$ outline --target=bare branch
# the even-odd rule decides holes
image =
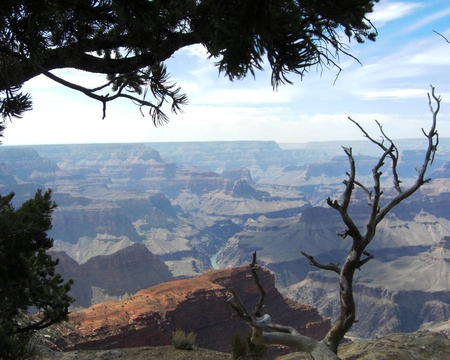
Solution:
[[[311,265],[316,267],[320,269],[333,271],[340,275],[341,272],[341,268],[340,270],[339,264],[335,264],[331,263],[327,265],[324,265],[317,262],[314,258],[314,257],[302,251],[301,254],[307,258],[310,262]]]
[[[351,200],[351,198],[354,188],[354,183],[356,175],[356,166],[355,161],[352,154],[352,149],[350,148],[343,147],[344,150],[346,154],[350,164],[350,172],[348,176],[349,177],[347,181],[345,182],[346,186],[346,188],[344,192],[342,204],[342,212],[346,213]]]
[[[399,153],[397,148],[394,143],[386,134],[383,129],[383,126],[377,121],[376,121],[378,125],[383,137],[390,143],[390,146],[386,152],[385,150],[385,156],[383,157],[388,156],[390,157],[392,162],[391,165],[392,172],[393,176],[393,180],[394,186],[398,193],[399,193],[403,192],[400,186],[401,181],[399,179],[397,169],[399,157]]]
[[[433,162],[439,141],[438,133],[436,129],[437,123],[437,119],[440,109],[441,98],[435,94],[435,88],[431,85],[431,93],[428,94],[428,100],[430,111],[432,115],[432,124],[430,129],[427,133],[423,128],[422,131],[428,140],[428,145],[421,168],[416,168],[418,175],[415,183],[406,190],[398,195],[384,206],[379,212],[376,217],[374,224],[375,225],[382,221],[388,212],[402,201],[404,200],[413,194],[423,185],[432,180],[425,177],[428,166]],[[433,100],[435,104],[433,107]]]
[[[442,37],[446,42],[450,44],[450,40],[448,40],[445,36],[438,32],[434,30],[432,31],[434,32],[438,35]]]
[[[368,204],[371,205],[372,203],[372,191],[370,191],[361,183],[355,180],[354,183],[356,185],[362,189],[366,194],[368,198]]]
[[[374,258],[374,256],[373,254],[366,251],[363,251],[363,254],[367,256],[366,258],[358,262],[357,269],[359,269],[360,271],[361,266],[362,266],[372,259]]]
[[[399,156],[398,150],[393,142],[386,134],[383,129],[383,126],[376,120],[375,120],[379,128],[382,135],[382,141],[378,141],[372,138],[364,129],[361,125],[351,118],[349,116],[348,119],[354,123],[361,130],[365,137],[375,144],[381,148],[384,152],[376,166],[377,170],[373,173],[377,174],[379,170],[384,164],[385,157],[389,157],[392,161],[392,169],[394,180],[393,179],[394,186],[398,192],[402,192],[400,186],[401,182],[398,177],[397,170]],[[390,144],[389,148],[384,144],[384,140],[387,140]]]
[[[256,306],[253,312],[253,316],[257,317],[261,317],[262,316],[261,312],[264,307],[264,303],[266,295],[266,294],[260,282],[259,277],[257,274],[256,269],[257,271],[258,266],[256,262],[257,258],[257,255],[256,250],[253,254],[252,264],[249,264],[253,278],[260,292],[260,297]]]
[[[374,255],[365,250],[376,234],[376,228],[378,224],[392,208],[410,196],[431,179],[424,178],[428,167],[433,162],[439,141],[436,125],[440,106],[441,98],[435,95],[435,90],[432,86],[432,92],[428,96],[430,109],[432,116],[432,126],[428,132],[422,130],[428,141],[428,145],[422,167],[417,169],[418,175],[415,183],[407,189],[402,191],[397,172],[399,152],[393,141],[386,135],[381,124],[377,121],[382,137],[381,141],[373,139],[360,125],[350,118],[359,128],[366,137],[384,151],[372,170],[374,186],[373,192],[356,180],[356,167],[351,148],[343,147],[350,164],[350,171],[347,175],[349,179],[344,181],[346,187],[343,198],[342,203],[327,197],[327,204],[339,212],[343,221],[348,228],[338,235],[344,238],[349,236],[354,240],[342,267],[335,263],[323,264],[316,261],[314,257],[304,252],[301,253],[309,260],[311,265],[321,269],[333,271],[339,274],[339,294],[341,307],[339,316],[321,342],[303,337],[292,328],[272,323],[269,315],[258,317],[250,314],[237,296],[232,296],[230,302],[238,314],[252,326],[253,330],[252,343],[257,344],[275,344],[291,346],[307,352],[315,359],[338,359],[336,355],[338,347],[345,335],[356,321],[356,310],[353,292],[353,286],[354,272],[372,259]],[[362,234],[348,213],[351,198],[355,187],[360,187],[368,196],[371,209],[364,234]],[[382,174],[381,170],[387,158],[391,160],[392,172],[397,195],[381,209],[379,204],[383,193],[380,180]],[[254,313],[259,315],[264,302],[263,293],[256,271],[256,253],[254,253],[251,268],[254,279],[260,290],[262,296]],[[322,349],[325,344],[325,350],[332,353],[313,353],[318,349]],[[268,333],[262,330],[266,327],[277,331]]]
[[[341,360],[334,352],[330,350],[324,342],[302,335],[292,327],[278,324],[271,321],[270,315],[266,314],[260,317],[257,317],[250,313],[247,308],[238,295],[234,290],[229,290],[232,294],[227,301],[232,308],[236,311],[236,315],[240,317],[252,327],[252,335],[251,340],[254,345],[281,345],[296,348],[301,351],[309,353],[314,360]],[[253,260],[250,266],[253,277],[260,291],[262,288],[256,270],[256,251],[253,255]],[[267,333],[264,329],[276,330]]]
[[[367,133],[361,125],[350,117],[347,118],[358,127],[365,137],[369,139],[372,142],[377,145],[385,151],[387,150],[387,149],[384,144],[384,141],[381,141],[381,142],[374,139]]]
[[[342,239],[346,239],[349,235],[350,237],[350,231],[347,229],[345,229],[341,232],[336,232],[336,236],[337,234],[338,236],[344,238]]]
[[[252,321],[252,317],[251,315],[242,301],[236,292],[232,289],[230,289],[232,296],[227,299],[227,301],[232,308],[236,311],[237,315],[247,322],[251,322]]]

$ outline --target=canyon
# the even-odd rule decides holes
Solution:
[[[372,168],[377,155],[376,150],[365,142],[339,143],[278,144],[274,142],[241,141],[236,142],[186,143],[46,145],[21,147],[0,147],[0,193],[14,192],[16,205],[33,195],[37,188],[53,188],[53,198],[59,205],[53,216],[53,227],[49,234],[54,239],[53,258],[59,258],[58,272],[76,281],[72,292],[76,300],[72,310],[86,311],[107,301],[126,301],[141,291],[172,281],[182,281],[203,276],[216,266],[222,269],[238,268],[247,264],[256,250],[260,265],[273,273],[276,288],[286,297],[318,308],[321,316],[335,318],[337,309],[336,278],[312,267],[300,251],[312,254],[320,262],[342,262],[350,244],[335,234],[344,227],[338,213],[326,205],[327,197],[339,199],[348,162],[340,146],[353,146],[358,166],[358,180],[370,186]],[[381,225],[369,250],[376,256],[362,270],[355,282],[360,323],[352,329],[351,336],[368,338],[396,331],[407,332],[427,329],[448,332],[450,283],[446,282],[448,258],[447,247],[450,230],[450,190],[449,139],[440,139],[440,147],[429,175],[433,180],[412,197],[394,209]],[[404,185],[412,182],[421,155],[420,140],[403,140],[396,143],[402,151],[399,172]],[[367,216],[364,194],[357,192],[351,212],[359,226],[363,226]],[[382,184],[386,198],[393,195],[388,170]],[[427,264],[427,272],[419,271]],[[429,284],[421,287],[410,284]]]

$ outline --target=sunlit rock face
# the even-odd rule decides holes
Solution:
[[[249,307],[253,307],[259,298],[260,293],[247,266],[233,269],[211,270],[195,278],[168,282],[145,289],[126,299],[101,303],[84,310],[71,313],[69,322],[58,325],[58,332],[53,334],[53,345],[63,350],[84,349],[99,349],[167,345],[171,343],[173,331],[179,328],[188,331],[194,331],[197,335],[196,343],[206,348],[224,351],[231,351],[230,339],[235,333],[248,334],[248,329],[241,319],[233,316],[233,311],[226,302],[231,286]],[[281,324],[293,326],[304,334],[321,340],[330,327],[330,320],[320,316],[314,308],[283,297],[276,289],[274,276],[268,271],[262,269],[259,273],[261,284],[267,293],[265,312]]]

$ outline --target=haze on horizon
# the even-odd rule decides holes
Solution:
[[[25,84],[24,91],[32,93],[34,109],[8,125],[1,143],[9,145],[84,143],[170,142],[195,141],[271,140],[280,143],[304,143],[312,141],[363,140],[362,134],[346,117],[352,117],[374,136],[378,136],[377,120],[382,124],[387,134],[393,139],[422,138],[422,128],[428,129],[431,117],[427,96],[431,83],[442,98],[441,110],[438,121],[438,129],[441,137],[450,137],[450,44],[434,30],[450,40],[450,5],[447,0],[396,1],[380,0],[370,18],[379,31],[377,41],[360,44],[351,43],[349,50],[362,64],[349,57],[340,57],[341,74],[336,78],[339,69],[313,69],[302,79],[291,75],[294,86],[284,85],[274,92],[270,84],[270,71],[258,72],[255,79],[250,76],[242,81],[230,82],[227,78],[219,77],[213,59],[208,60],[205,50],[199,45],[180,50],[167,64],[172,80],[177,82],[188,95],[189,103],[180,115],[170,114],[170,123],[155,129],[149,116],[142,117],[138,107],[127,101],[115,101],[107,105],[106,119],[102,121],[102,104],[41,76]],[[104,77],[74,70],[61,70],[56,73],[62,77],[92,87],[104,83]]]

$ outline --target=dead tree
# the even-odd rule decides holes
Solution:
[[[293,328],[274,323],[268,314],[262,316],[261,312],[264,305],[265,294],[259,282],[257,272],[256,253],[253,254],[253,260],[250,266],[254,279],[261,293],[260,299],[254,311],[250,313],[237,294],[232,290],[228,301],[237,314],[252,327],[252,343],[257,344],[275,344],[293,347],[310,354],[314,360],[335,360],[340,359],[337,355],[338,346],[357,318],[353,292],[353,281],[355,270],[360,268],[375,256],[365,250],[371,242],[375,235],[377,226],[395,206],[412,195],[422,186],[432,180],[425,177],[429,165],[433,163],[439,140],[436,124],[440,106],[441,98],[435,95],[435,89],[431,86],[431,94],[427,95],[432,118],[432,124],[429,133],[421,129],[428,140],[428,144],[422,165],[417,169],[417,177],[414,184],[403,190],[398,174],[397,169],[399,158],[399,152],[393,141],[386,135],[381,124],[377,122],[381,135],[381,141],[373,139],[355,120],[348,118],[362,131],[363,135],[380,148],[383,153],[372,170],[373,180],[373,190],[369,189],[356,180],[356,164],[352,153],[352,149],[343,147],[349,161],[350,169],[344,182],[345,188],[341,202],[327,198],[327,204],[339,213],[346,227],[345,231],[337,234],[344,239],[351,238],[353,242],[343,265],[331,263],[327,264],[318,263],[312,256],[302,252],[312,265],[320,269],[332,271],[339,275],[340,292],[339,290],[341,310],[339,316],[323,340],[319,341],[302,335]],[[370,207],[368,221],[363,229],[358,228],[348,211],[350,206],[353,194],[356,188],[361,188],[367,196]],[[381,206],[381,200],[383,193],[380,180],[382,175],[381,169],[389,159],[391,163],[391,169],[396,196],[388,201],[385,205]]]

